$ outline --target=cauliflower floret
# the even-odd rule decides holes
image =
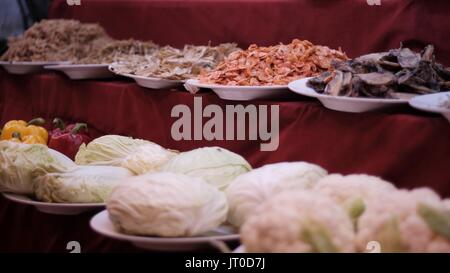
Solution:
[[[325,176],[327,172],[319,166],[303,162],[287,162],[281,163],[269,164],[246,173],[239,176],[230,184],[226,191],[227,199],[230,207],[228,215],[228,221],[232,224],[237,227],[241,226],[248,217],[253,214],[254,210],[263,202],[275,194],[286,190],[303,189],[310,188],[321,178]]]
[[[337,174],[333,174],[325,177],[320,180],[319,181],[314,188],[314,190],[327,195],[339,203],[342,204],[353,198],[358,197],[365,199],[371,199],[378,196],[379,194],[388,191],[393,191],[397,188],[392,184],[374,176],[359,174],[361,175],[350,175],[344,176]]]
[[[443,203],[446,208],[446,209],[450,210],[450,198],[446,198],[448,199],[444,199],[443,202]]]
[[[359,216],[364,212],[367,201],[375,199],[381,194],[385,194],[396,190],[396,186],[377,177],[365,175],[351,175],[343,176],[338,174],[334,174],[322,178],[315,186],[313,190],[317,192],[328,196],[346,209],[352,219],[356,222]]]
[[[257,210],[244,224],[241,229],[241,239],[245,247],[248,252],[270,252],[274,253],[281,252],[354,252],[354,233],[351,220],[341,206],[340,206],[328,197],[311,191],[301,190],[283,192],[271,198],[261,205]]]
[[[358,219],[358,231],[356,237],[356,243],[358,251],[364,251],[367,245],[371,241],[376,241],[380,243],[381,248],[381,252],[450,252],[450,238],[440,233],[447,231],[447,236],[450,229],[448,223],[450,222],[448,210],[447,212],[444,204],[436,193],[428,189],[422,188],[411,191],[403,190],[391,192],[388,194],[378,196],[377,200],[369,200],[365,213]]]

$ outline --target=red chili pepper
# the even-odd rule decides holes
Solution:
[[[50,135],[48,147],[58,151],[64,154],[73,160],[78,150],[82,143],[88,144],[92,139],[88,134],[87,123],[78,123],[69,125],[66,127],[63,122],[59,119],[55,119],[53,123],[56,128],[50,133]]]

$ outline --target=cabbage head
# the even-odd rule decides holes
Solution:
[[[113,188],[119,183],[132,176],[132,173],[125,168],[109,166],[79,166],[68,171],[56,173],[51,173],[38,177],[35,184],[35,195],[37,199],[45,202],[68,203],[101,203],[105,202]]]
[[[149,141],[117,135],[106,135],[95,139],[88,144],[82,144],[79,149],[75,157],[75,162],[79,165],[97,165],[120,166],[122,161],[122,159],[138,150],[140,146],[150,143]]]
[[[219,147],[205,147],[178,154],[174,157],[162,167],[162,170],[168,172],[185,174],[190,176],[203,178],[205,181],[221,190],[225,190],[233,179],[239,175],[250,171],[252,168],[248,162],[240,155]]]
[[[75,159],[76,163],[80,165],[98,165],[124,167],[137,175],[143,174],[149,172],[155,172],[160,170],[161,166],[170,160],[178,152],[166,149],[159,145],[149,141],[116,135],[107,135],[94,140],[87,145],[83,144],[80,148]]]
[[[64,155],[41,144],[25,144],[8,141],[0,141],[0,192],[10,192],[18,194],[33,194],[35,178],[45,173],[58,172],[67,170],[76,166],[74,162]]]
[[[134,174],[139,175],[151,172],[156,172],[160,170],[162,166],[175,156],[178,155],[176,151],[166,149],[159,145],[153,143],[149,143],[141,146],[133,153],[125,157],[121,162],[121,166],[128,169],[134,173]]]

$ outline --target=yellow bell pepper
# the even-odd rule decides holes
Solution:
[[[21,120],[11,120],[5,124],[1,132],[0,140],[7,140],[11,139],[14,132],[20,132],[24,129],[23,128],[27,126],[27,124],[25,121]]]
[[[22,120],[12,120],[6,123],[1,131],[0,140],[9,140],[18,139],[22,142],[31,144],[38,143],[47,145],[48,140],[48,132],[45,128],[41,127],[45,122],[45,120],[41,118],[37,118],[28,122],[28,123]]]
[[[28,135],[22,138],[22,143],[31,144],[42,144],[46,145],[47,143],[41,136],[37,135]]]

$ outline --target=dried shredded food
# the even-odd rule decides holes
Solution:
[[[260,47],[256,45],[251,45],[247,50],[235,52],[231,54],[215,68],[211,71],[204,71],[198,76],[199,82],[235,86],[287,85],[290,81],[301,78],[315,76],[332,68],[331,64],[333,60],[343,61],[348,59],[345,53],[340,50],[334,50],[324,46],[315,45],[308,41],[303,41],[295,39],[288,45],[283,44],[267,47]]]
[[[127,59],[127,56],[134,55],[151,55],[155,53],[159,48],[159,46],[151,41],[145,42],[144,42],[131,39],[127,40],[101,41],[96,45],[95,45],[92,51],[88,53],[86,57],[80,59],[75,61],[75,63],[82,64],[108,64],[119,61]]]
[[[114,71],[119,74],[129,74],[147,77],[154,77],[173,80],[183,80],[196,77],[202,70],[209,71],[231,53],[240,49],[235,44],[229,43],[213,46],[200,46],[186,45],[183,49],[179,49],[168,46],[162,47],[157,50],[152,54],[143,56],[133,55],[129,55],[113,66]]]
[[[388,52],[376,53],[365,55],[349,61],[333,63],[334,71],[325,73],[308,81],[307,85],[319,93],[337,96],[387,98],[397,98],[397,93],[405,93],[426,94],[449,90],[450,88],[450,68],[446,68],[435,61],[434,50],[433,46],[429,45],[420,53],[414,52],[408,48],[393,49]]]
[[[17,37],[9,38],[8,44],[9,48],[0,58],[3,61],[72,61],[80,58],[84,58],[90,52],[99,44],[103,44],[112,40],[101,26],[97,24],[83,24],[75,20],[55,19],[57,20],[44,20],[35,24],[21,35]]]

